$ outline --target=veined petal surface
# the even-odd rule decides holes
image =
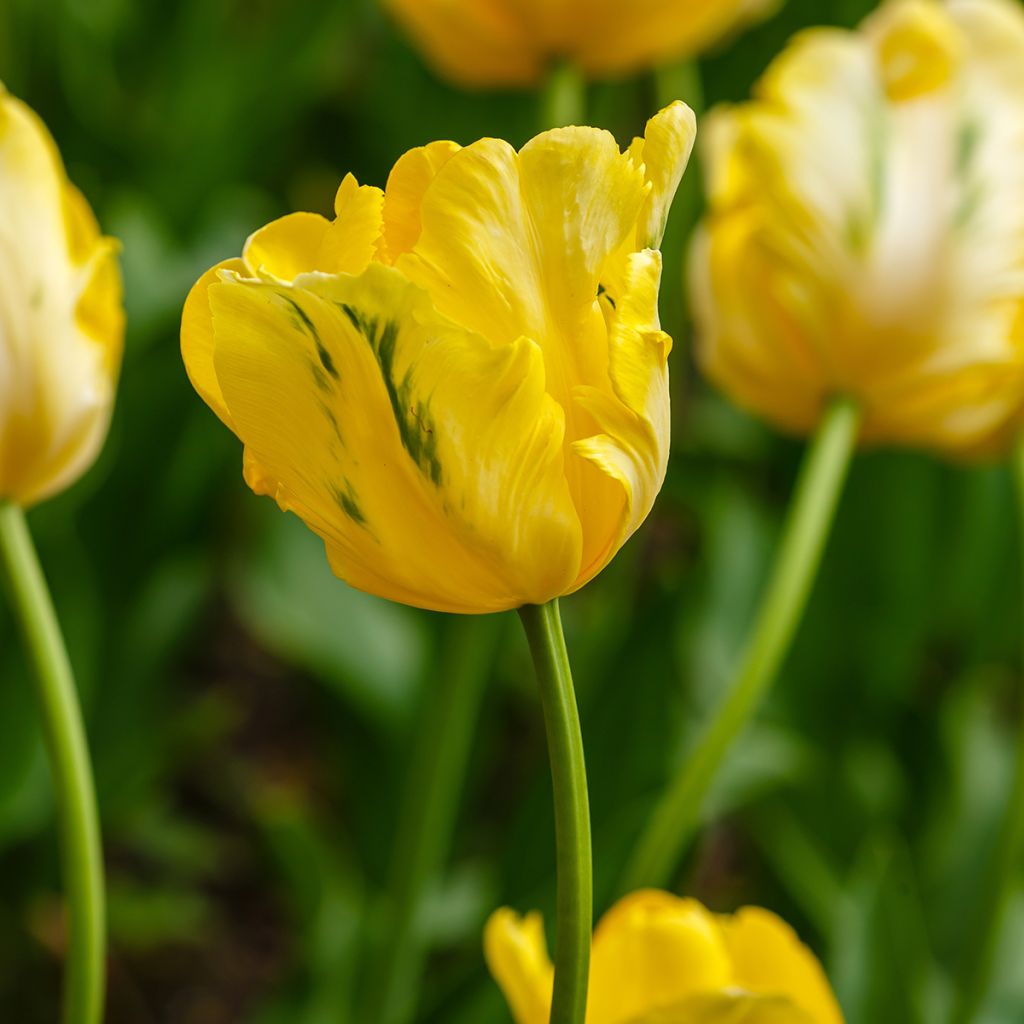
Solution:
[[[215,366],[232,423],[264,477],[263,487],[284,509],[295,511],[325,540],[333,568],[353,585],[405,603],[451,611],[492,611],[538,601],[569,584],[578,562],[579,528],[561,468],[560,409],[544,392],[540,350],[526,338],[499,348],[437,316],[424,292],[389,268],[374,264],[360,277],[307,275],[293,287],[236,278],[209,287],[216,339]]]

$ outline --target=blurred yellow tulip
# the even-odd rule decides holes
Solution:
[[[324,539],[332,569],[354,587],[410,605],[452,612],[479,613],[543,602],[578,588],[602,569],[647,515],[664,478],[669,445],[668,338],[660,329],[657,306],[665,216],[694,141],[694,114],[679,102],[660,112],[624,154],[609,133],[584,127],[542,133],[517,152],[505,142],[487,138],[464,148],[442,141],[409,152],[394,166],[385,192],[345,178],[336,197],[334,221],[307,212],[289,215],[252,234],[242,256],[208,270],[189,295],[182,318],[182,352],[196,390],[244,443],[246,479],[255,491],[272,495]]]
[[[819,962],[782,920],[766,910],[747,907],[730,916],[714,915],[696,901],[653,890],[640,890],[620,900],[598,924],[593,939],[587,1024],[842,1024],[843,1017]],[[504,908],[492,914],[485,931],[485,954],[491,971],[509,1003],[516,1024],[547,1024],[553,977],[541,920],[535,912],[523,918]]]
[[[697,53],[734,29],[778,5],[779,0],[633,0],[628,5],[619,0],[383,0],[385,4],[441,75],[466,86],[528,86],[540,82],[555,62],[566,61],[592,77],[623,75]]]
[[[1009,0],[891,0],[854,32],[818,28],[801,34],[768,70],[752,102],[710,114],[705,129],[709,213],[693,244],[691,273],[701,361],[707,372],[734,400],[790,431],[810,432],[831,396],[848,395],[863,406],[863,440],[919,446],[965,456],[1001,453],[1016,425],[1024,384],[1024,9]]]
[[[27,507],[69,486],[92,464],[107,434],[123,343],[124,320],[116,241],[101,236],[87,201],[68,180],[56,147],[41,119],[0,85],[0,499]]]

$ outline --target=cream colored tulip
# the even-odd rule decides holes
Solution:
[[[124,321],[116,241],[102,236],[86,200],[67,178],[57,148],[43,123],[27,106],[0,88],[0,498],[26,507],[71,485],[93,462],[102,445],[108,429],[122,349]]]
[[[701,365],[734,401],[792,432],[811,433],[832,396],[847,395],[863,408],[863,440],[930,448],[961,456],[999,454],[1017,428],[1024,387],[1024,9],[1009,0],[890,0],[855,31],[817,29],[802,33],[768,69],[751,102],[713,112],[705,122],[704,140],[710,210],[695,241],[691,266]]]

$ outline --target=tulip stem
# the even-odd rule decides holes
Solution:
[[[969,1024],[975,1020],[987,994],[1006,915],[1013,891],[1019,859],[1024,848],[1024,704],[1018,692],[1015,727],[1015,745],[1012,782],[990,869],[985,876],[987,883],[978,911],[976,941],[968,942],[958,994],[950,1024]],[[1017,493],[1020,534],[1020,557],[1024,557],[1024,433],[1018,439],[1012,455],[1012,467]]]
[[[655,88],[658,108],[665,108],[679,99],[685,101],[698,115],[703,112],[705,106],[703,84],[699,66],[695,60],[684,60],[658,67],[654,73]]]
[[[525,605],[519,612],[532,654],[539,684],[548,743],[553,786],[557,859],[557,903],[554,983],[549,1024],[583,1024],[586,1012],[592,921],[592,862],[589,807],[583,745],[572,678],[557,599],[542,605]]]
[[[574,66],[568,63],[560,63],[552,69],[541,95],[541,130],[581,124],[584,120],[586,101],[586,87],[584,78]]]
[[[387,1024],[402,1024],[413,1019],[425,956],[418,923],[429,888],[442,868],[450,846],[484,688],[492,665],[501,620],[496,616],[451,617],[446,638],[445,669],[436,687],[429,687],[426,710],[416,728],[403,801],[401,805],[383,923],[383,938],[366,1020]]]
[[[717,770],[732,745],[751,718],[776,675],[797,628],[818,567],[856,441],[860,419],[856,404],[839,398],[826,409],[803,463],[783,531],[776,561],[739,668],[702,735],[662,795],[628,862],[621,890],[667,885],[699,821],[703,803]]]
[[[6,579],[12,603],[35,674],[44,733],[52,774],[62,847],[64,882],[69,910],[69,924],[63,1018],[64,1024],[97,1024],[101,1020],[105,985],[105,922],[103,870],[98,815],[87,743],[73,675],[57,617],[22,509],[5,502],[0,505],[0,572]]]

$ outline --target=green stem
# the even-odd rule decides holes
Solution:
[[[70,662],[48,590],[22,510],[14,504],[0,504],[0,569],[6,577],[13,605],[35,673],[44,734],[51,767],[62,846],[64,882],[69,910],[69,931],[63,1015],[64,1024],[98,1024],[102,1016],[105,982],[105,919],[103,870],[99,823],[87,743]]]
[[[695,60],[686,60],[658,67],[653,74],[658,108],[663,108],[678,100],[683,100],[699,115],[704,111],[704,90],[699,66]]]
[[[636,845],[623,880],[623,891],[668,883],[699,820],[702,805],[717,770],[731,746],[751,718],[774,678],[798,625],[817,570],[858,434],[859,412],[855,404],[839,398],[827,408],[804,462],[784,529],[777,559],[738,671],[704,733],[657,804],[651,820]]]
[[[541,95],[540,124],[541,130],[581,124],[585,120],[586,98],[586,83],[580,72],[572,64],[562,63],[552,69]]]
[[[450,624],[446,669],[428,697],[429,705],[416,733],[405,793],[401,807],[384,917],[381,953],[365,1019],[387,1024],[404,1024],[413,1017],[425,959],[424,940],[417,927],[428,891],[441,869],[449,849],[484,687],[488,679],[502,619],[491,617],[454,617]]]
[[[1024,848],[1024,701],[1020,701],[1016,713],[1013,777],[990,871],[986,875],[987,883],[976,920],[978,928],[974,942],[969,942],[956,1002],[951,1018],[951,1024],[969,1024],[975,1020],[988,992],[999,942],[1013,890],[1019,859]],[[1024,433],[1018,439],[1012,455],[1012,467],[1016,487],[1021,542],[1019,546],[1024,554]]]
[[[530,647],[538,679],[546,729],[553,786],[557,856],[557,906],[554,985],[549,1024],[584,1024],[586,1009],[592,923],[592,863],[589,808],[584,754],[576,701],[557,600],[545,604],[524,606],[519,612]]]

